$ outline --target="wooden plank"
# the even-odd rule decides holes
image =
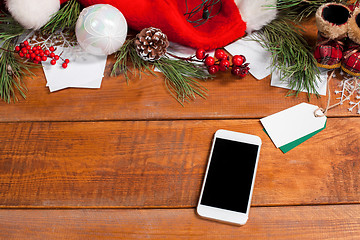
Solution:
[[[360,228],[359,205],[332,205],[328,206],[311,206],[251,208],[250,216],[247,224],[241,227],[219,223],[202,219],[196,215],[194,209],[168,209],[134,210],[121,209],[115,210],[96,210],[92,209],[74,210],[0,210],[0,239],[7,239],[287,239],[357,239],[360,235]]]
[[[187,104],[183,107],[170,95],[165,86],[162,73],[158,77],[143,75],[141,79],[133,78],[128,85],[123,77],[109,77],[113,59],[109,58],[101,89],[67,89],[52,93],[45,86],[46,82],[41,69],[35,71],[36,76],[32,79],[25,80],[26,84],[29,89],[27,99],[14,104],[8,104],[0,101],[1,122],[16,121],[72,121],[105,120],[130,120],[147,119],[151,120],[164,119],[211,119],[258,118],[266,116],[303,102],[307,102],[307,96],[304,92],[297,97],[285,97],[287,90],[270,86],[270,76],[260,81],[250,76],[239,80],[228,72],[218,74],[216,78],[203,84],[208,90],[209,95],[207,99],[197,98],[194,102]],[[347,111],[348,104],[344,105],[330,111],[328,116],[356,116],[356,110],[351,113]],[[312,97],[311,103],[326,108],[327,97],[318,98]],[[335,80],[331,82],[332,90],[339,81]],[[337,102],[333,93],[332,103]]]
[[[0,123],[0,207],[98,207],[192,207],[196,205],[213,134],[219,128],[259,135],[263,142],[253,200],[254,206],[341,203],[358,203],[360,198],[359,185],[360,181],[359,140],[360,122],[358,118],[328,119],[327,129],[286,154],[275,148],[271,141],[262,130],[259,120],[217,120],[195,121],[169,121],[67,122]]]

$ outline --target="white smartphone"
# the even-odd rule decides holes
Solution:
[[[258,136],[224,130],[218,130],[215,134],[213,142],[202,188],[197,208],[197,213],[203,217],[231,223],[243,225],[247,222],[252,195],[259,155],[262,142]]]

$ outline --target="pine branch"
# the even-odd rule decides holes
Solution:
[[[116,76],[120,73],[124,75],[128,83],[129,78],[128,74],[129,70],[135,77],[138,73],[141,79],[141,73],[144,72],[144,69],[147,70],[154,75],[155,75],[149,66],[149,62],[145,61],[138,56],[136,52],[136,50],[134,46],[134,39],[130,39],[125,42],[121,48],[117,51],[115,55],[116,61],[113,66],[111,74],[111,76]],[[127,65],[128,61],[129,59],[132,64],[132,72],[128,66]]]
[[[43,26],[40,30],[43,34],[49,34],[49,35],[54,33],[58,30],[62,30],[66,29],[75,30],[76,23],[78,19],[80,12],[80,5],[77,0],[70,0],[56,13],[53,16],[47,24]]]
[[[16,95],[16,89],[24,99],[26,97],[25,93],[27,90],[23,83],[22,78],[26,75],[31,74],[30,67],[35,67],[35,65],[23,62],[15,57],[15,53],[13,51],[15,44],[10,40],[5,40],[2,47],[3,51],[0,57],[0,98],[4,100],[5,102],[10,103],[12,99],[15,103],[18,99]]]
[[[128,72],[136,76],[138,72],[141,78],[141,73],[146,70],[155,75],[153,71],[150,67],[151,64],[158,68],[165,76],[165,84],[171,95],[181,104],[185,102],[196,98],[196,95],[206,98],[207,93],[207,89],[202,86],[196,79],[205,80],[212,77],[206,70],[204,66],[181,60],[174,60],[164,57],[153,62],[146,61],[139,57],[136,51],[133,39],[126,41],[116,54],[116,61],[113,66],[111,76],[117,76],[119,73],[124,75],[128,82],[129,77]],[[132,62],[132,68],[128,68],[128,61]]]
[[[190,62],[185,61],[181,60],[174,60],[167,58],[162,58],[154,62],[154,66],[158,68],[165,76],[166,85],[169,91],[174,98],[182,105],[185,101],[187,102],[195,99],[197,95],[205,99],[207,94],[207,89],[200,84],[196,79],[206,80],[212,77],[206,70],[202,65],[197,65]]]
[[[0,13],[0,43],[1,47],[0,58],[0,98],[9,104],[13,99],[14,101],[18,100],[16,93],[17,90],[21,96],[25,98],[26,87],[24,85],[22,81],[22,77],[31,73],[29,69],[31,65],[18,60],[15,56],[14,50],[15,44],[19,36],[29,31],[25,29],[16,21],[9,15],[5,13]]]
[[[9,15],[5,13],[0,12],[0,44],[7,41],[11,41],[17,38],[23,34],[29,30],[24,29],[20,24]]]
[[[323,4],[329,2],[335,2],[328,0],[278,0],[277,5],[267,7],[276,7],[278,11],[278,17],[269,24],[263,27],[256,35],[260,40],[258,40],[272,55],[272,68],[280,71],[282,81],[287,81],[291,89],[288,95],[296,95],[303,90],[307,90],[309,98],[312,92],[319,96],[316,90],[316,81],[319,77],[319,73],[312,50],[305,40],[302,35],[304,31],[300,24],[306,18],[315,13],[318,8]],[[346,4],[347,0],[340,0],[336,2],[339,2]]]
[[[295,94],[296,95],[303,90],[307,90],[309,98],[312,92],[318,96],[316,89],[316,79],[319,78],[319,72],[316,65],[316,61],[310,48],[304,39],[301,34],[301,29],[288,21],[283,17],[273,21],[268,25],[264,27],[260,32],[256,34],[259,39],[259,41],[272,55],[272,68],[280,70],[281,76],[281,81],[287,81],[290,87],[294,92],[290,91],[289,95]]]

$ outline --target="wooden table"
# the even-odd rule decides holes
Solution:
[[[147,239],[360,239],[360,156],[360,119],[358,114],[347,111],[347,103],[329,111],[327,128],[309,140],[285,154],[275,147],[263,130],[259,119],[302,102],[308,102],[306,93],[295,97],[285,97],[287,90],[270,86],[270,76],[259,81],[250,76],[240,80],[228,73],[219,73],[215,79],[203,84],[210,91],[207,100],[199,98],[183,107],[170,96],[166,89],[162,75],[132,78],[128,85],[123,77],[109,78],[113,58],[109,57],[101,90],[69,89],[52,93],[45,87],[45,79],[41,68],[35,71],[36,76],[32,79],[24,79],[29,90],[27,98],[12,105],[0,102],[0,239]],[[263,142],[259,163],[249,220],[245,226],[238,227],[201,219],[195,212],[213,135],[218,128],[259,135]],[[327,97],[312,97],[309,103],[326,106]],[[331,81],[331,89],[335,89],[340,80]],[[316,30],[309,33],[313,38],[316,34]],[[337,101],[332,93],[332,103]]]

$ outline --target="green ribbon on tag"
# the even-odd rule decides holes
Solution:
[[[286,153],[297,146],[309,139],[318,133],[326,128],[326,123],[327,123],[326,121],[324,127],[316,131],[298,139],[291,142],[280,147],[280,150],[284,153]],[[269,135],[265,129],[262,130],[265,132],[269,137]]]

